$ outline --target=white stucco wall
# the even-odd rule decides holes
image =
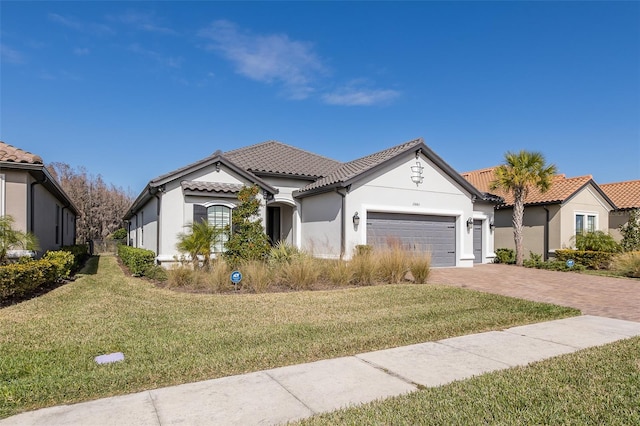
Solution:
[[[334,191],[301,199],[301,231],[302,237],[301,248],[317,257],[328,258],[339,258],[341,249],[341,234],[342,196]]]
[[[470,195],[429,160],[422,155],[417,161],[413,153],[381,168],[372,176],[359,184],[353,186],[347,197],[346,206],[347,218],[351,218],[357,210],[362,220],[357,230],[349,220],[346,229],[346,255],[350,256],[358,244],[366,244],[367,231],[366,227],[367,213],[371,211],[395,213],[407,213],[427,215],[452,216],[456,218],[456,266],[472,266],[474,257],[473,252],[473,230],[466,227],[466,220],[473,215],[473,206]],[[418,184],[411,181],[411,167],[415,165],[418,160],[423,167],[423,182]]]

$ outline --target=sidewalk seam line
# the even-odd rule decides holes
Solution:
[[[320,413],[314,410],[310,407],[296,395],[292,392],[277,379],[266,371],[262,372],[275,382],[289,394],[298,401],[314,415],[318,414]]]
[[[417,388],[415,389],[418,390],[428,387],[418,383],[411,380],[410,379],[392,371],[385,367],[373,362],[360,358],[360,356],[365,354],[358,354],[354,356],[355,358],[367,365],[392,377],[394,377]]]
[[[153,398],[152,390],[147,391],[147,392],[151,401],[157,421],[159,426],[162,426],[162,422],[161,422],[157,407],[155,403],[154,396]]]

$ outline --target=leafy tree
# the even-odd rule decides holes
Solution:
[[[20,231],[13,228],[14,220],[11,215],[0,216],[0,264],[4,264],[7,263],[7,252],[14,249],[31,250],[39,250],[37,238],[33,234]]]
[[[640,209],[634,209],[629,212],[629,219],[627,223],[620,226],[620,231],[623,237],[620,243],[624,251],[640,251]]]
[[[212,248],[224,230],[208,223],[205,219],[195,222],[188,225],[190,232],[178,234],[178,240],[177,247],[179,251],[189,253],[195,269],[199,266],[198,256],[203,256],[203,268],[208,270],[212,253]]]
[[[268,254],[271,248],[265,232],[263,224],[259,214],[261,203],[256,197],[259,190],[257,185],[243,187],[238,194],[239,206],[233,211],[232,218],[232,232],[226,246],[225,258],[232,264],[236,264],[243,260],[264,260]]]
[[[523,228],[524,206],[527,196],[531,188],[537,188],[544,193],[549,189],[552,183],[552,179],[556,172],[556,165],[547,165],[542,153],[522,150],[518,153],[510,152],[505,153],[505,163],[495,168],[495,178],[490,185],[490,189],[501,189],[508,193],[512,193],[514,197],[514,202],[512,220],[516,253],[516,265],[523,266]]]

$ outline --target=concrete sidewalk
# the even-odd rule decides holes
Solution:
[[[640,335],[640,323],[588,315],[454,338],[275,369],[153,390],[65,406],[58,406],[20,414],[0,421],[0,425],[235,425],[279,424],[342,408],[415,391],[420,386],[433,387],[485,373],[522,365],[586,348]]]

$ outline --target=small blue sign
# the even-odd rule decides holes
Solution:
[[[242,274],[238,271],[233,271],[231,274],[231,280],[234,284],[238,284],[241,280],[242,278]]]
[[[575,263],[574,260],[570,259],[566,261],[566,265],[568,268],[572,268],[573,267]]]

